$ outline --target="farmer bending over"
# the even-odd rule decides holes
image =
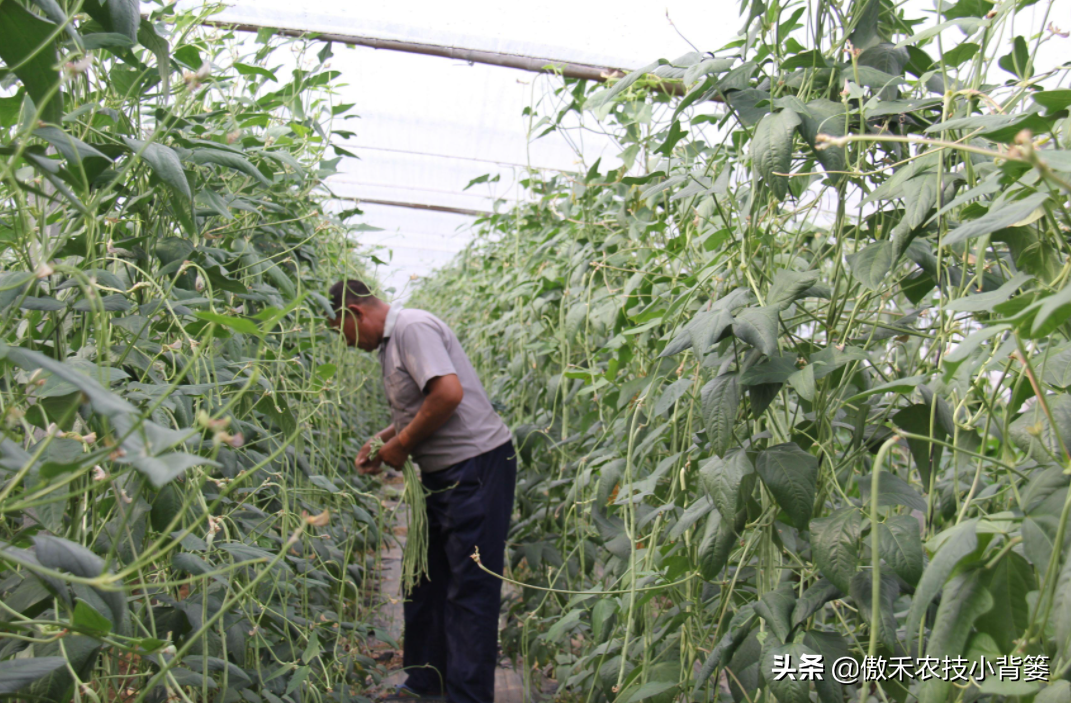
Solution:
[[[388,700],[440,698],[445,694],[450,703],[492,703],[494,695],[501,580],[480,570],[471,556],[478,547],[483,565],[501,575],[508,525],[512,511],[516,474],[516,458],[508,428],[493,409],[487,395],[456,335],[443,321],[428,312],[386,303],[373,295],[362,281],[350,280],[335,284],[330,291],[336,316],[329,324],[343,334],[348,344],[366,351],[378,350],[386,394],[392,413],[392,424],[377,434],[385,442],[374,461],[369,459],[370,443],[365,443],[355,462],[360,474],[379,474],[382,461],[399,470],[410,456],[420,467],[422,484],[427,488],[428,576],[412,590],[404,604],[404,664],[409,678]]]

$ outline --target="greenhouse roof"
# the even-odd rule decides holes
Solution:
[[[338,211],[358,204],[365,215],[356,236],[362,244],[383,247],[377,258],[389,261],[378,273],[387,288],[404,298],[410,281],[449,261],[470,240],[472,223],[482,214],[505,208],[527,195],[520,183],[527,169],[570,172],[589,167],[599,158],[603,169],[619,167],[618,149],[607,135],[570,125],[533,140],[538,132],[523,109],[540,105],[544,115],[558,98],[550,92],[561,84],[558,76],[479,62],[484,59],[516,64],[532,58],[560,64],[571,62],[598,76],[610,69],[633,70],[660,58],[671,60],[695,50],[716,51],[734,39],[743,23],[737,1],[671,0],[661,3],[627,0],[610,5],[589,1],[547,0],[536,7],[522,8],[484,0],[450,3],[416,0],[400,3],[360,3],[332,0],[309,5],[278,0],[230,0],[215,18],[219,23],[324,34],[338,40],[330,66],[341,72],[339,103],[353,103],[357,118],[334,127],[355,133],[355,137],[335,141],[358,158],[344,157],[327,185],[340,199],[329,206]],[[909,0],[919,15],[932,14],[932,0]],[[476,62],[441,56],[450,53],[476,57]],[[205,0],[181,0],[181,7],[204,5]],[[1048,14],[1038,11],[1035,25]]]
[[[393,50],[336,45],[330,67],[341,71],[341,103],[355,103],[352,112],[360,117],[335,127],[355,132],[357,137],[337,141],[360,159],[344,158],[329,184],[335,195],[359,200],[365,224],[383,231],[359,233],[361,243],[387,246],[393,255],[380,276],[401,296],[412,275],[423,276],[448,260],[468,242],[470,225],[480,213],[492,211],[526,195],[518,183],[527,168],[572,172],[601,158],[603,168],[617,166],[616,149],[608,138],[592,131],[551,134],[529,142],[530,122],[522,113],[560,83],[560,78],[511,68]],[[658,57],[671,59],[694,50],[718,48],[731,40],[742,23],[736,4],[678,0],[655,4],[630,0],[609,6],[604,3],[551,0],[527,9],[485,1],[445,3],[422,0],[400,3],[360,3],[334,1],[307,4],[270,0],[235,0],[215,19],[225,22],[463,49],[629,70],[642,67]],[[487,173],[494,182],[467,185]],[[186,0],[181,6],[201,5],[201,0]],[[340,202],[337,208],[353,207],[353,202]]]

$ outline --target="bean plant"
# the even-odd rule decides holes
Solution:
[[[507,577],[518,584],[503,644],[535,677],[555,680],[563,701],[896,701],[1071,701],[1071,492],[1071,240],[1071,123],[1067,65],[1040,65],[1039,48],[1067,45],[1067,5],[1026,0],[940,2],[926,13],[888,0],[744,0],[739,38],[720,49],[655,62],[604,87],[568,79],[526,111],[533,140],[553,131],[580,144],[587,132],[604,132],[619,146],[620,168],[588,162],[575,174],[528,170],[526,202],[479,219],[477,237],[456,262],[424,282],[416,299],[451,322],[515,433],[522,465]],[[872,665],[898,657],[939,660],[937,676],[882,676],[873,668],[840,683],[830,674],[837,659]],[[799,663],[804,655],[822,657],[821,680],[772,675],[777,661]],[[1019,679],[983,668],[1003,660]]]
[[[346,219],[359,213],[325,214],[322,182],[342,154],[330,145],[330,132],[341,132],[350,107],[334,100],[330,44],[277,37],[269,30],[243,37],[201,25],[209,13],[179,13],[163,2],[144,18],[137,0],[1,0],[0,15],[0,511],[0,696],[31,701],[218,702],[368,701],[365,691],[383,672],[369,652],[372,575],[384,534],[378,500],[350,466],[359,444],[383,422],[368,363],[341,356],[341,341],[325,337],[323,321],[331,306],[321,293],[338,277],[366,273],[347,236]]]

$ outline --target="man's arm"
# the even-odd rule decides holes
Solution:
[[[420,408],[412,421],[381,448],[378,457],[394,468],[401,468],[415,446],[427,438],[447,422],[463,399],[464,393],[457,374],[449,374],[433,378],[427,382],[427,394]]]

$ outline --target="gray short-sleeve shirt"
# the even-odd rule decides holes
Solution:
[[[444,322],[431,313],[394,304],[388,312],[383,340],[379,348],[379,353],[386,395],[391,408],[394,427],[399,432],[413,420],[424,400],[428,382],[437,377],[456,373],[463,390],[463,399],[448,421],[433,434],[413,448],[412,457],[424,472],[435,472],[498,447],[512,438],[508,428],[494,410],[478,377],[455,334]]]

